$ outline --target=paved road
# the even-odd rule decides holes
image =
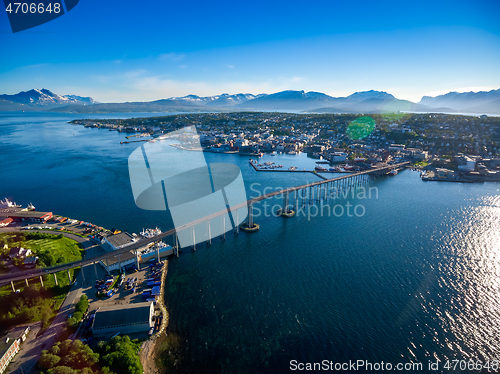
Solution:
[[[42,335],[35,338],[36,334],[40,329],[40,322],[36,326],[36,331],[30,332],[30,339],[34,339],[27,344],[27,341],[21,344],[21,351],[15,356],[14,363],[10,365],[8,373],[19,374],[27,374],[34,368],[40,356],[42,350],[50,348],[55,342],[58,336],[63,330],[70,315],[74,309],[74,305],[79,299],[82,290],[77,286],[73,286],[61,306],[57,315],[48,329]],[[81,272],[76,282],[80,285],[82,281]]]

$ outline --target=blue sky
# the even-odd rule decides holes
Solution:
[[[57,93],[90,96],[101,102],[146,101],[190,94],[209,95],[224,93],[271,93],[287,89],[323,92],[335,96],[345,96],[357,91],[374,89],[389,92],[402,99],[417,101],[424,95],[433,95],[454,91],[500,89],[500,0],[412,1],[313,1],[309,2],[279,1],[149,1],[81,0],[77,6],[64,16],[38,27],[12,34],[5,11],[0,12],[0,93],[12,94],[33,88],[47,88]]]

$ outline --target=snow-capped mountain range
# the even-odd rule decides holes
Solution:
[[[226,93],[213,96],[204,96],[190,95],[146,102],[106,103],[99,103],[89,97],[83,97],[75,95],[58,95],[46,89],[34,89],[12,95],[0,95],[0,111],[39,110],[47,110],[61,112],[105,113],[114,112],[174,112],[263,110],[268,111],[289,111],[298,112],[303,111],[325,113],[372,113],[406,111],[411,112],[477,113],[500,114],[500,89],[488,91],[460,93],[454,92],[434,97],[424,96],[418,104],[407,100],[401,100],[386,92],[372,90],[368,91],[356,92],[346,97],[334,97],[318,92],[309,92],[288,90],[270,94],[246,94],[240,93],[231,95]]]
[[[73,104],[88,105],[98,103],[90,97],[83,97],[75,95],[59,95],[54,93],[47,89],[33,89],[28,91],[23,91],[13,95],[0,95],[0,99],[14,103],[32,106],[51,106],[65,104],[63,105]]]

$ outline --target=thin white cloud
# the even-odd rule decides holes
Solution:
[[[185,55],[172,52],[168,53],[166,53],[159,55],[159,59],[163,61],[180,61],[184,59],[185,57]]]
[[[127,72],[124,74],[125,78],[129,79],[139,77],[147,73],[147,71],[143,69],[135,69],[137,70],[132,70]]]

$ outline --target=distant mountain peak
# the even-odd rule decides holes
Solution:
[[[473,91],[460,93],[455,91],[433,97],[429,96],[423,96],[419,103],[420,104],[432,107],[446,107],[463,112],[478,112],[499,113],[498,103],[500,102],[500,89],[495,90],[474,92]]]
[[[73,104],[88,105],[98,103],[89,97],[83,97],[75,95],[58,95],[45,88],[41,89],[32,89],[28,91],[22,91],[13,95],[0,95],[0,98],[17,104],[22,104],[32,106],[47,106],[54,107],[63,104]]]
[[[370,90],[368,91],[364,91],[356,92],[346,97],[348,98],[346,99],[357,100],[377,99],[392,100],[396,98],[393,95],[383,91]]]

